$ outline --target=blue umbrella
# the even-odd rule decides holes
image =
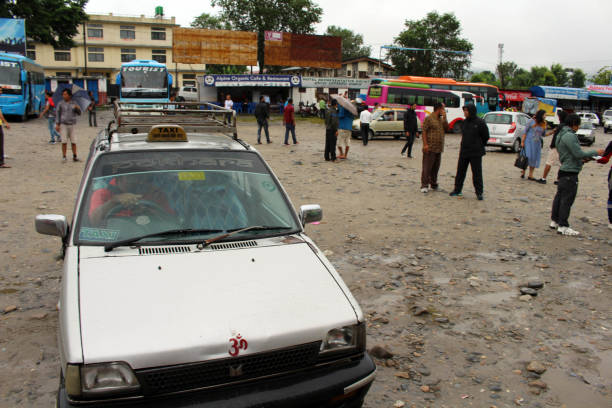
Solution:
[[[64,89],[70,89],[72,93],[72,99],[80,108],[82,113],[86,112],[87,109],[91,102],[87,91],[77,85],[73,84],[58,84],[56,89],[52,96],[53,102],[57,106],[59,102],[63,100],[62,93]]]

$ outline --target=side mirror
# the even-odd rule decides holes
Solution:
[[[21,74],[21,81],[23,82],[27,82],[28,78],[27,77],[27,73],[26,71],[22,71]]]
[[[317,204],[312,204],[308,205],[304,205],[300,207],[300,212],[299,216],[303,226],[321,221],[323,216],[321,207]]]
[[[35,227],[37,232],[41,234],[58,236],[64,238],[66,237],[68,229],[67,221],[65,216],[52,214],[48,214],[46,215],[37,215],[35,219]]]

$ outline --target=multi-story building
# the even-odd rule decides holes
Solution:
[[[205,64],[176,64],[172,62],[172,29],[177,26],[174,17],[166,18],[161,15],[146,17],[142,15],[138,17],[116,15],[111,12],[107,15],[89,14],[89,20],[80,26],[78,35],[74,38],[75,48],[54,48],[49,45],[32,42],[27,42],[27,56],[43,66],[47,77],[103,77],[113,83],[122,63],[137,59],[155,60],[166,64],[174,79],[174,86],[196,85],[196,75],[202,75],[205,71]]]

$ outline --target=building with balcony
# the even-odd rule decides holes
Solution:
[[[27,42],[27,56],[43,66],[47,77],[56,77],[59,82],[63,82],[62,78],[102,77],[113,83],[122,63],[137,59],[155,60],[167,64],[168,69],[174,78],[174,87],[196,85],[196,75],[202,75],[205,71],[205,64],[176,64],[172,62],[172,29],[177,26],[174,17],[167,18],[161,15],[153,17],[137,16],[123,16],[110,13],[105,15],[101,14],[89,14],[89,20],[80,26],[78,35],[74,38],[75,48],[53,48],[52,46],[31,41]]]

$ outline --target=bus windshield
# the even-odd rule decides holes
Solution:
[[[168,97],[168,93],[167,86],[168,86],[166,69],[162,67],[131,66],[122,68],[122,85],[121,89],[122,97],[133,98],[164,98]]]
[[[17,62],[11,61],[0,60],[0,87],[2,87],[4,93],[21,94],[21,89],[20,67]]]

